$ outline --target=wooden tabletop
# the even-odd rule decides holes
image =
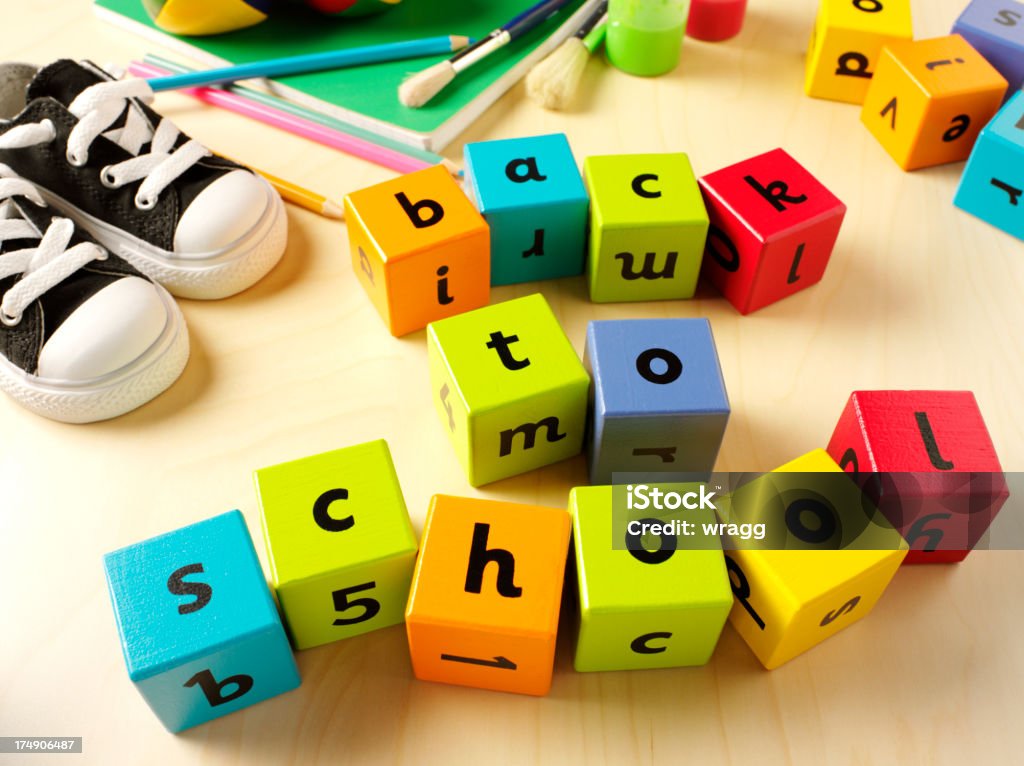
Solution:
[[[962,565],[904,568],[869,617],[776,671],[765,671],[730,626],[706,668],[577,675],[571,668],[571,631],[562,631],[552,693],[540,699],[418,682],[412,675],[402,626],[303,652],[297,657],[304,683],[298,690],[177,736],[165,732],[127,677],[103,576],[102,553],[240,507],[264,557],[251,471],[271,464],[381,437],[389,441],[409,508],[419,528],[432,493],[473,495],[565,507],[569,487],[586,482],[581,458],[473,491],[469,486],[431,406],[423,332],[392,340],[351,272],[344,225],[289,206],[290,242],[284,261],[261,283],[235,298],[213,302],[181,301],[191,334],[192,356],[182,378],[163,396],[126,417],[85,427],[53,424],[0,399],[0,569],[5,593],[0,651],[0,736],[84,736],[84,756],[36,756],[30,762],[262,764],[311,763],[648,763],[951,764],[1020,762],[1021,687],[1024,682],[1024,553],[975,552]],[[635,79],[592,61],[572,112],[544,113],[515,87],[461,138],[465,141],[565,131],[578,159],[597,153],[686,151],[700,175],[781,145],[820,178],[850,209],[823,283],[745,318],[709,288],[687,302],[604,305],[589,304],[583,278],[498,288],[495,302],[542,290],[580,353],[587,321],[598,318],[708,317],[713,325],[733,411],[718,465],[721,470],[767,470],[826,443],[847,397],[854,388],[973,389],[1006,470],[1024,470],[1024,358],[1020,335],[1024,245],[951,206],[962,164],[903,174],[861,125],[857,107],[803,96],[803,60],[815,13],[814,0],[752,0],[743,34],[724,45],[687,41],[679,70],[661,79]],[[391,172],[175,95],[160,95],[155,106],[208,146],[336,198],[394,176]],[[61,56],[124,64],[156,47],[95,19],[86,0],[0,4],[3,59],[44,63]],[[964,0],[915,1],[917,37],[947,34]],[[445,152],[458,160],[461,142]]]

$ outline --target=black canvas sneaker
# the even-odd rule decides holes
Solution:
[[[138,273],[132,266],[100,246],[69,219],[57,215],[34,185],[14,175],[10,168],[0,164],[0,388],[31,411],[56,420],[81,423],[111,418],[140,406],[168,388],[181,373],[189,355],[188,337],[181,311],[166,290]],[[23,139],[31,128],[14,128],[0,136],[0,150]]]
[[[181,297],[210,299],[225,297],[249,287],[270,271],[280,258],[286,245],[287,225],[283,202],[264,178],[235,163],[216,156],[147,106],[154,94],[143,79],[115,80],[92,63],[59,60],[41,69],[25,64],[0,64],[0,137],[15,129],[24,129],[19,141],[0,149],[0,161],[37,186],[50,205],[91,234],[99,243]]]

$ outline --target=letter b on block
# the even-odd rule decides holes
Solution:
[[[490,239],[487,225],[444,167],[435,166],[349,194],[344,198],[353,270],[393,335],[400,336],[423,328],[431,321],[486,305],[489,299],[490,271]]]
[[[448,496],[434,496],[425,523],[421,550],[406,611],[407,633],[415,676],[423,680],[535,695],[546,695],[551,683],[560,604],[571,520],[565,510]]]
[[[378,440],[257,470],[254,475],[260,505],[273,583],[295,648],[304,649],[400,623],[418,547],[386,441]]]
[[[585,425],[589,377],[542,295],[535,294],[430,324],[428,331],[428,357],[433,400],[443,428],[447,432],[472,486],[477,486],[538,468],[580,453]]]
[[[499,285],[577,275],[583,272],[588,205],[588,196],[567,139],[562,134],[466,144],[465,155],[467,191],[491,228],[491,283]]]
[[[846,206],[808,171],[782,149],[776,149],[704,176],[699,180],[711,221],[702,272],[742,314],[748,314],[821,281],[846,212]]]
[[[299,686],[297,668],[241,513],[233,511],[107,554],[104,559],[107,581],[130,678],[168,731],[179,731],[235,711]]]
[[[591,300],[597,302],[635,301],[691,298],[695,290],[708,228],[708,218],[687,154],[589,156],[584,163],[584,176],[591,198],[588,280]]]

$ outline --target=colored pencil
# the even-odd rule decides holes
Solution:
[[[458,166],[450,160],[427,150],[410,146],[343,121],[326,114],[254,88],[238,84],[227,85],[225,89],[249,99],[356,137],[377,145],[397,151],[422,160],[429,165],[441,164],[446,166],[454,176],[460,175]],[[174,73],[195,71],[181,64],[154,54],[147,54],[144,58],[144,62]]]
[[[341,220],[344,219],[343,207],[338,203],[315,192],[256,168],[251,168],[268,181],[286,201],[317,213],[325,217]]]
[[[217,88],[199,87],[184,89],[180,91],[201,101],[245,116],[402,173],[407,173],[429,167],[433,164],[363,140],[294,115],[282,112],[267,105],[251,101],[237,94]],[[162,75],[164,70],[139,62],[131,62],[128,71],[133,75],[146,78]]]
[[[407,41],[273,59],[187,73],[158,76],[151,79],[150,84],[154,92],[200,86],[208,86],[253,78],[276,77],[356,66],[449,53],[460,50],[469,44],[469,38],[460,36],[440,36]]]

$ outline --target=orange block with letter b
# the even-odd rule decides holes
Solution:
[[[436,166],[351,193],[344,200],[352,263],[356,275],[393,335],[400,336],[423,328],[430,322],[487,305],[490,287],[490,237],[488,225],[443,166]]]
[[[967,159],[981,130],[1002,105],[1008,82],[959,34],[944,37],[910,42],[892,42],[884,48],[864,101],[861,117],[862,122],[903,169],[910,170]]]
[[[539,696],[547,693],[551,683],[564,572],[570,538],[570,518],[567,510],[440,495],[433,498],[425,525],[406,613],[406,625],[414,673],[418,679]]]

